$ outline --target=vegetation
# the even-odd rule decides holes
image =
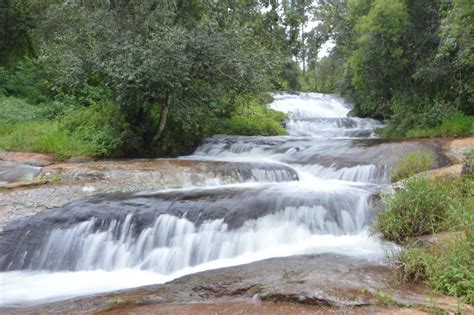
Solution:
[[[441,125],[435,128],[417,129],[411,129],[406,132],[406,137],[412,138],[427,137],[449,137],[470,136],[474,135],[474,116],[465,116],[460,113],[449,116],[441,121]]]
[[[421,0],[417,1],[395,0],[351,0],[347,1],[325,0],[319,2],[314,14],[321,23],[308,34],[308,41],[319,51],[328,38],[335,46],[325,58],[310,60],[307,77],[312,77],[316,91],[340,93],[354,104],[353,115],[389,119],[389,124],[382,134],[387,137],[460,136],[473,135],[474,91],[474,2],[467,0]]]
[[[21,121],[53,122],[75,139],[83,139],[95,156],[152,156],[175,155],[190,152],[204,137],[216,133],[261,134],[282,134],[281,118],[266,109],[262,93],[275,90],[299,90],[341,94],[354,104],[354,115],[390,119],[383,135],[389,137],[461,136],[473,134],[474,86],[473,3],[468,0],[429,1],[383,0],[258,0],[236,1],[76,0],[0,0],[0,96],[0,120],[8,120],[11,128]],[[87,114],[95,122],[77,129],[81,122],[71,123],[72,116],[79,120],[81,115],[70,115],[67,124],[62,123],[63,116],[74,111]],[[92,114],[101,115],[104,110],[116,120],[115,124],[102,126]],[[334,44],[330,54],[320,59],[323,48]],[[23,107],[27,113],[17,120],[11,115],[19,117]],[[252,111],[242,112],[244,107],[253,107]],[[19,125],[17,133],[26,129]],[[84,112],[90,105],[96,108]]]
[[[436,160],[434,154],[429,150],[418,150],[416,151],[411,151],[404,154],[397,162],[394,169],[391,174],[392,183],[409,177],[418,173],[426,171],[434,168],[436,164]]]
[[[377,219],[376,228],[389,240],[408,245],[395,260],[401,279],[410,282],[426,282],[437,292],[460,297],[468,303],[474,304],[474,271],[471,266],[474,256],[474,182],[471,174],[458,179],[449,178],[430,181],[425,178],[419,177],[411,179],[392,197],[388,197],[384,211],[380,212]],[[414,240],[415,237],[437,233],[445,231],[455,232],[439,244],[425,245]]]
[[[466,230],[464,233],[442,245],[429,247],[412,245],[409,249],[403,251],[395,262],[401,277],[404,281],[415,282],[426,282],[438,293],[453,295],[462,299],[467,303],[474,304],[474,272],[472,269],[472,262],[474,258],[474,237],[472,231]]]
[[[217,133],[273,135],[285,133],[282,123],[285,117],[264,107],[270,101],[265,92],[280,89],[299,89],[297,62],[291,58],[299,54],[299,36],[309,1],[294,2],[266,1],[220,2],[203,0],[190,2],[176,1],[157,2],[153,0],[79,1],[0,0],[0,121],[4,124],[0,150],[29,150],[53,153],[63,158],[77,153],[101,157],[110,156],[162,156],[189,153],[204,137]],[[43,129],[30,138],[29,133]]]
[[[401,189],[392,197],[387,197],[385,209],[379,213],[377,223],[376,229],[381,232],[387,239],[400,243],[406,243],[413,237],[445,231],[457,230],[461,228],[467,219],[471,219],[474,202],[474,185],[472,178],[452,179],[438,179],[431,181],[422,177],[408,180]]]

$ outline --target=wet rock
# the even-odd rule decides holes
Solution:
[[[439,178],[459,178],[463,173],[465,166],[464,164],[458,164],[454,165],[431,170],[424,172],[418,174],[412,177],[425,177],[431,180],[433,180]]]
[[[6,223],[18,218],[61,206],[79,199],[102,193],[125,192],[194,186],[203,186],[217,184],[227,184],[251,181],[286,181],[299,180],[296,171],[291,168],[281,164],[271,163],[246,163],[211,161],[183,160],[129,160],[125,161],[101,161],[103,162],[58,164],[42,168],[32,183],[25,182],[15,185],[3,185],[0,191],[0,232],[4,227]]]
[[[469,137],[467,138],[457,139],[445,141],[443,145],[443,150],[444,148],[445,153],[453,163],[459,163],[466,162],[468,156],[474,149],[474,137]]]
[[[21,165],[23,164],[35,166],[39,166],[40,167],[50,165],[54,163],[54,159],[52,155],[48,154],[40,153],[16,152],[0,152],[0,165],[4,164],[11,165]]]
[[[473,308],[458,302],[454,299],[439,298],[431,295],[423,285],[416,286],[400,284],[394,281],[390,267],[363,259],[338,255],[326,254],[275,258],[239,266],[207,271],[186,276],[162,285],[156,285],[98,295],[29,308],[12,310],[1,310],[6,314],[68,313],[83,314],[98,312],[114,314],[147,313],[159,314],[164,310],[174,311],[178,314],[188,314],[197,309],[204,311],[214,310],[218,313],[228,310],[238,310],[246,314],[274,310],[277,314],[281,311],[309,311],[339,314],[374,314],[381,313],[402,314],[406,307],[412,308],[408,314],[421,313],[416,309],[423,309],[435,303],[440,310],[457,310],[460,306],[468,312]]]
[[[36,174],[38,174],[41,168],[27,165],[18,165],[20,166],[15,166],[2,171],[0,171],[0,184],[11,183],[21,181],[32,180]]]

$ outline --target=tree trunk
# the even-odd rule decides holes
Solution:
[[[166,126],[167,118],[169,110],[170,104],[170,99],[169,95],[167,95],[165,100],[166,101],[161,104],[160,113],[160,117],[158,129],[160,134],[163,133],[164,130]]]
[[[302,60],[303,74],[303,78],[306,79],[306,50],[304,34],[305,23],[303,23],[301,29],[302,48]]]

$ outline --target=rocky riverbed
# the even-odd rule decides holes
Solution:
[[[272,107],[292,114],[287,126],[289,135],[280,137],[250,137],[218,136],[208,139],[192,155],[174,159],[108,161],[92,161],[87,158],[76,158],[65,163],[56,163],[48,154],[0,153],[0,261],[2,284],[1,308],[3,313],[71,313],[150,314],[265,313],[419,313],[437,310],[452,311],[472,309],[451,298],[435,296],[422,285],[408,286],[399,282],[386,259],[387,255],[398,250],[396,246],[369,232],[379,193],[389,186],[390,169],[405,152],[416,150],[430,150],[435,153],[437,167],[446,167],[428,173],[428,177],[457,176],[466,171],[465,156],[474,146],[474,138],[458,139],[425,139],[399,142],[376,139],[373,129],[381,126],[379,121],[347,117],[348,107],[331,96],[317,94],[283,95],[276,96]]]

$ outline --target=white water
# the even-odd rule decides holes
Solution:
[[[245,221],[242,225],[232,228],[221,218],[197,225],[187,219],[165,214],[158,216],[150,226],[137,230],[133,215],[129,214],[124,221],[113,220],[105,224],[93,218],[68,228],[57,228],[51,231],[46,241],[36,250],[30,263],[18,270],[0,273],[0,305],[15,306],[54,301],[76,296],[165,282],[190,273],[228,266],[237,265],[268,258],[301,254],[332,253],[382,260],[390,246],[367,234],[367,225],[371,216],[369,200],[372,189],[365,183],[384,183],[386,175],[384,167],[369,164],[349,167],[325,166],[312,162],[287,162],[293,159],[298,160],[305,148],[317,151],[319,155],[342,153],[351,142],[347,140],[328,146],[333,140],[341,137],[351,139],[374,136],[370,130],[381,125],[375,121],[346,117],[349,110],[346,104],[328,95],[314,94],[287,95],[278,93],[270,107],[291,114],[287,125],[290,136],[270,138],[243,137],[218,139],[206,143],[187,159],[210,159],[227,161],[283,163],[297,170],[299,181],[291,181],[287,172],[281,171],[252,170],[251,181],[281,182],[272,184],[247,183],[225,186],[211,178],[207,179],[209,186],[218,185],[218,189],[242,189],[242,196],[257,190],[265,204],[274,204],[280,206],[269,213]],[[182,193],[192,193],[197,188],[185,188]],[[302,200],[304,205],[292,205]],[[208,187],[210,193],[216,188]]]

